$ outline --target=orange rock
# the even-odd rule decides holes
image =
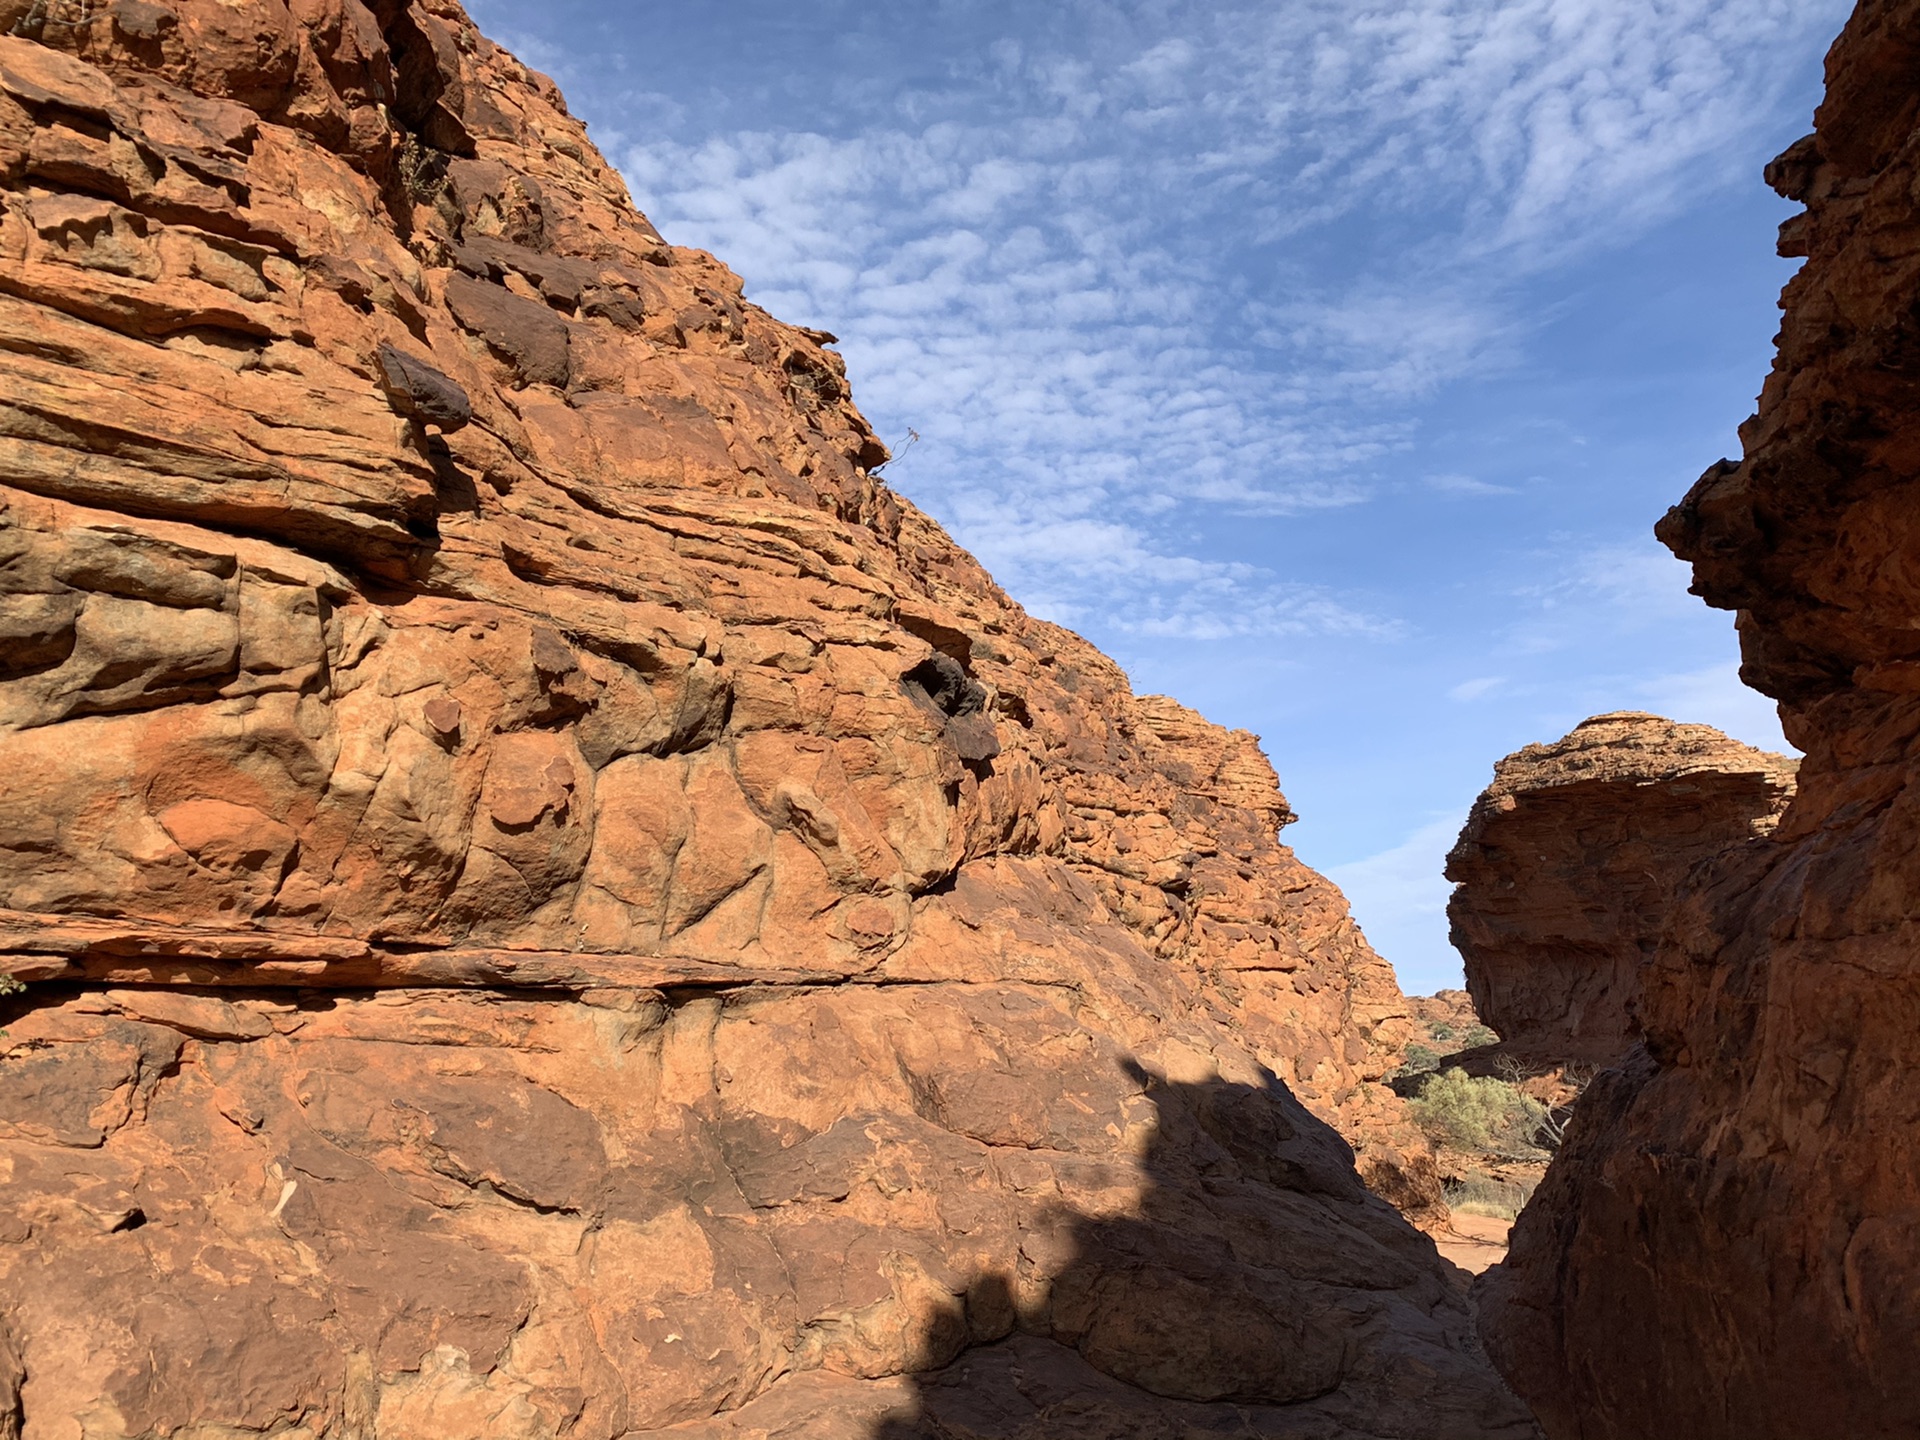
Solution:
[[[443,696],[427,703],[422,714],[437,733],[450,736],[458,733],[462,711],[458,701],[449,696]]]
[[[1552,745],[1531,745],[1497,763],[1494,781],[1479,798],[1447,862],[1447,878],[1457,883],[1447,909],[1478,1019],[1499,1033],[1507,1051],[1536,1063],[1602,1065],[1620,1058],[1640,1035],[1641,968],[1654,952],[1680,889],[1694,865],[1775,828],[1793,792],[1797,762],[1734,742],[1710,727],[1675,723],[1633,711],[1591,717]]]
[[[968,555],[874,474],[887,453],[852,403],[830,337],[774,321],[712,257],[662,242],[548,83],[482,37],[450,0],[175,0],[12,8],[0,5],[0,433],[0,965],[33,980],[0,1053],[0,1416],[81,1417],[101,1438],[191,1430],[538,1437],[753,1432],[801,1414],[836,1436],[902,1407],[982,1435],[1038,1434],[1070,1412],[1099,1432],[1521,1438],[1532,1425],[1478,1356],[1454,1272],[1379,1194],[1430,1220],[1440,1209],[1432,1160],[1381,1077],[1405,1032],[1405,1003],[1333,888],[1278,842],[1290,813],[1255,739],[1131,690],[1111,660],[1015,606]]]

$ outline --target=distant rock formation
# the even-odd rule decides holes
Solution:
[[[1406,1026],[1404,1000],[1334,889],[1277,841],[1290,813],[1255,739],[1128,688],[1120,669],[1077,637],[1031,618],[875,472],[888,454],[853,405],[831,336],[775,322],[712,257],[663,242],[546,81],[483,38],[450,0],[0,0],[0,968],[28,983],[0,1017],[0,1433],[548,1440],[699,1434],[875,1434],[1037,1436],[1208,1433],[1472,1440],[1534,1431],[1479,1353],[1456,1273],[1360,1177],[1417,1214],[1440,1200],[1429,1154],[1380,1076]]]
[[[1528,746],[1496,764],[1494,780],[1477,801],[1447,863],[1446,876],[1456,884],[1448,908],[1453,943],[1464,959],[1468,990],[1480,1019],[1498,1033],[1508,1052],[1556,1063],[1594,1064],[1619,1059],[1639,1035],[1640,972],[1672,914],[1675,896],[1695,864],[1755,836],[1771,833],[1793,791],[1797,761],[1748,747],[1705,725],[1677,724],[1646,713],[1621,712],[1589,718],[1555,744]]]
[[[1744,679],[1779,702],[1787,737],[1805,752],[1795,797],[1776,831],[1707,862],[1684,887],[1665,940],[1642,975],[1643,1048],[1589,1089],[1565,1146],[1514,1232],[1511,1259],[1480,1283],[1489,1348],[1557,1440],[1639,1440],[1654,1434],[1713,1440],[1891,1440],[1920,1432],[1920,1064],[1920,629],[1920,108],[1920,3],[1863,0],[1831,53],[1816,130],[1769,166],[1768,181],[1808,209],[1781,228],[1781,253],[1808,257],[1786,289],[1778,356],[1754,418],[1742,427],[1743,460],[1715,465],[1658,527],[1663,540],[1694,567],[1696,592],[1739,615]]]
[[[1408,1014],[1417,1026],[1443,1026],[1450,1032],[1466,1032],[1481,1024],[1469,993],[1460,989],[1441,989],[1431,995],[1407,997]]]

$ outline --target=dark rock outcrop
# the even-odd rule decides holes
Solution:
[[[1920,1432],[1920,1065],[1920,630],[1920,129],[1920,6],[1909,0],[1863,0],[1827,60],[1828,92],[1811,135],[1773,163],[1769,181],[1808,209],[1782,228],[1782,251],[1808,260],[1786,289],[1778,358],[1743,437],[1743,460],[1714,466],[1660,525],[1660,536],[1694,567],[1696,593],[1738,612],[1746,681],[1779,700],[1787,737],[1805,752],[1795,797],[1776,831],[1709,862],[1686,886],[1665,939],[1643,975],[1643,1048],[1587,1091],[1567,1145],[1515,1229],[1511,1261],[1484,1281],[1490,1350],[1559,1440],[1635,1440],[1661,1433],[1713,1440],[1893,1440]]]
[[[1640,970],[1654,948],[1692,866],[1750,838],[1772,832],[1792,791],[1796,762],[1740,744],[1708,726],[1677,724],[1652,715],[1622,712],[1590,718],[1553,745],[1530,745],[1497,763],[1493,782],[1477,801],[1447,862],[1446,877],[1456,883],[1448,908],[1453,943],[1462,956],[1475,1011],[1513,1054],[1563,1064],[1594,1064],[1618,1059],[1639,1036]]]
[[[1417,1213],[1439,1199],[1426,1148],[1382,1085],[1405,1004],[1333,889],[1277,841],[1288,808],[1254,739],[1147,696],[1080,638],[1027,617],[937,528],[874,477],[886,453],[852,404],[828,337],[775,322],[712,257],[663,243],[546,82],[481,37],[451,0],[0,0],[0,966],[29,985],[0,1018],[0,1417],[104,1439],[171,1434],[611,1440],[672,1429],[750,1435],[764,1413],[851,1438],[939,1366],[916,1433],[1064,1436],[1086,1415],[1244,1435],[1470,1440],[1532,1431],[1478,1351],[1456,1275],[1361,1176]]]

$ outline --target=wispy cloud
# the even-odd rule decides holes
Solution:
[[[915,427],[924,440],[893,472],[1019,593],[1062,617],[1101,613],[1121,629],[1200,636],[1303,626],[1390,635],[1337,596],[1300,593],[1258,568],[1193,561],[1152,517],[1200,509],[1282,515],[1376,499],[1381,468],[1409,440],[1408,402],[1463,376],[1510,363],[1535,318],[1514,301],[1517,280],[1597,247],[1621,243],[1672,212],[1680,196],[1719,185],[1805,38],[1831,21],[1804,0],[1309,0],[1291,5],[1078,2],[951,63],[940,82],[880,100],[854,80],[840,100],[864,121],[849,130],[685,134],[685,120],[636,95],[633,114],[666,121],[645,139],[610,145],[648,212],[672,238],[722,253],[770,310],[841,333],[862,402],[885,434]],[[1462,496],[1499,489],[1467,476],[1436,476],[1429,485]]]
[[[1704,612],[1700,601],[1689,593],[1691,570],[1647,535],[1637,539],[1582,546],[1566,546],[1541,559],[1547,578],[1515,587],[1512,593],[1517,616],[1507,629],[1503,648],[1522,654],[1539,655],[1590,645],[1601,635],[1617,637],[1659,631],[1662,626],[1697,621]]]
[[[1461,961],[1446,940],[1445,908],[1453,887],[1444,877],[1445,858],[1465,820],[1464,814],[1432,818],[1389,849],[1350,863],[1329,868],[1326,872],[1346,895],[1355,916],[1372,945],[1392,962],[1407,993],[1425,993],[1462,984]]]
[[[1509,495],[1517,492],[1513,487],[1491,483],[1470,476],[1455,474],[1443,474],[1426,477],[1425,483],[1429,488],[1444,494],[1467,496]]]
[[[1741,683],[1737,665],[1731,663],[1657,677],[1634,686],[1639,707],[1681,722],[1710,724],[1736,739],[1775,752],[1794,753],[1782,731],[1775,702]]]
[[[1507,682],[1504,676],[1471,678],[1452,687],[1447,692],[1450,699],[1458,703],[1469,703],[1487,698],[1498,692]]]
[[[1122,635],[1216,640],[1236,637],[1326,634],[1368,639],[1398,639],[1405,627],[1395,618],[1373,614],[1320,587],[1282,581],[1256,565],[1189,556],[1157,543],[1149,528],[1089,517],[1040,520],[1016,508],[1012,514],[975,514],[962,522],[972,539],[997,556],[1003,568],[1023,576],[1022,600],[1033,613],[1065,625],[1084,628],[1093,622]]]

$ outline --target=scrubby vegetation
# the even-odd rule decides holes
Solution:
[[[1403,1052],[1403,1063],[1393,1072],[1392,1079],[1404,1078],[1432,1072],[1442,1057],[1440,1052],[1418,1041],[1408,1043]]]
[[[1460,1179],[1448,1182],[1444,1189],[1447,1202],[1453,1211],[1512,1221],[1530,1198],[1537,1182],[1499,1178],[1478,1170],[1470,1170]]]
[[[1447,1056],[1466,1050],[1496,1043],[1499,1037],[1488,1027],[1478,1022],[1460,1028],[1445,1020],[1433,1020],[1423,1023],[1427,1038],[1410,1041],[1403,1050],[1403,1063],[1388,1077],[1388,1083],[1407,1082],[1436,1070]],[[1407,1094],[1407,1090],[1397,1085],[1398,1093]]]
[[[25,992],[26,985],[10,973],[0,973],[0,999]],[[8,1034],[4,1028],[0,1028],[0,1038],[4,1038]]]
[[[1415,1120],[1435,1144],[1461,1150],[1524,1154],[1539,1150],[1539,1134],[1549,1118],[1548,1107],[1503,1079],[1471,1076],[1455,1066],[1427,1077],[1409,1107]]]
[[[1490,1027],[1477,1022],[1464,1028],[1458,1028],[1443,1019],[1428,1022],[1428,1033],[1434,1041],[1447,1047],[1441,1054],[1493,1044],[1498,1040],[1498,1036]]]

